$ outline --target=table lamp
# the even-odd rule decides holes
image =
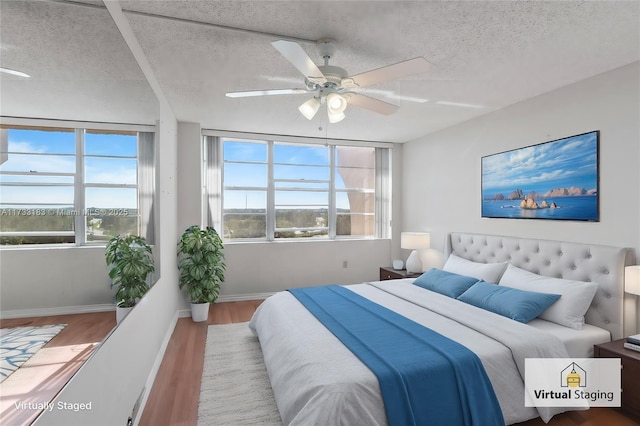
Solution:
[[[636,295],[640,295],[640,265],[634,265],[625,267],[625,292]]]
[[[413,250],[406,261],[406,268],[407,272],[414,273],[422,272],[423,268],[422,261],[418,252],[418,250],[428,249],[430,246],[430,234],[421,232],[401,232],[401,249],[409,249]]]

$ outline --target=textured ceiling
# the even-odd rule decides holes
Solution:
[[[27,72],[32,78],[24,78],[0,73],[0,111],[1,115],[42,118],[153,124],[158,116],[158,103],[155,97],[111,17],[104,7],[92,8],[40,1],[2,1],[0,3],[0,66]]]
[[[133,1],[119,2],[178,120],[201,123],[204,128],[265,133],[404,142],[640,59],[640,2],[608,2],[408,1]],[[1,66],[21,69],[35,76],[27,80],[2,74],[2,114],[55,117],[81,119],[94,114],[86,100],[93,99],[104,121],[151,122],[157,117],[157,107],[150,90],[106,10],[38,1],[1,1]],[[327,125],[325,114],[319,113],[309,122],[296,109],[310,94],[231,99],[223,95],[228,91],[302,87],[302,75],[269,44],[283,36],[317,40],[328,36],[337,40],[338,50],[330,64],[345,68],[351,75],[422,55],[433,65],[428,73],[370,87],[366,94],[399,105],[399,111],[392,116],[383,116],[350,106],[345,121]],[[137,14],[128,11],[151,13],[265,32],[273,36],[240,32]],[[73,91],[82,101],[71,100],[60,110],[53,100]],[[316,64],[321,62],[315,44],[300,42]],[[442,105],[440,101],[470,104],[478,107]],[[33,104],[45,92],[51,102]],[[410,98],[427,99],[421,104]]]

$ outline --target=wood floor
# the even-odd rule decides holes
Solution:
[[[27,408],[29,403],[40,404],[51,401],[90,355],[98,344],[107,336],[116,324],[114,311],[82,314],[49,316],[0,320],[0,328],[62,324],[68,325],[18,369],[2,382],[0,396],[0,424],[13,426],[30,425],[42,410]]]
[[[29,425],[42,410],[16,410],[16,402],[40,402],[52,400],[100,342],[105,338],[115,325],[115,314],[111,312],[97,313],[0,320],[0,329],[31,325],[46,325],[64,323],[68,326],[46,345],[29,361],[2,383],[0,395],[0,425]],[[189,318],[179,319],[169,343],[162,363],[141,418],[140,425],[147,426],[168,425],[185,426],[196,425],[200,383],[203,368],[205,343],[208,324],[223,324],[249,321],[261,300],[251,301],[220,303],[212,305],[207,322],[195,323]],[[593,408],[587,411],[566,413],[553,418],[548,424],[552,426],[638,426],[640,422],[624,415],[617,409]],[[518,424],[518,426],[542,426],[545,424],[539,419]]]
[[[261,301],[252,301],[220,303],[212,305],[207,323],[193,323],[189,317],[179,319],[169,344],[140,421],[140,426],[172,425],[189,426],[197,424],[197,414],[201,374],[203,368],[205,343],[208,324],[224,324],[248,321]],[[592,408],[587,411],[565,413],[554,417],[547,425],[554,426],[638,426],[640,422],[625,415],[616,409]],[[537,419],[517,424],[519,426],[545,426],[541,419]]]

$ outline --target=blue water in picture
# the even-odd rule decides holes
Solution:
[[[503,218],[551,219],[566,220],[598,221],[598,196],[566,196],[564,197],[552,197],[535,199],[539,206],[544,199],[550,206],[554,201],[558,207],[554,209],[550,208],[526,209],[519,208],[522,200],[483,200],[482,205],[482,217]]]

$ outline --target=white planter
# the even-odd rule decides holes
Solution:
[[[122,307],[116,306],[116,321],[118,325],[129,313],[134,307]]]
[[[192,318],[194,322],[200,322],[207,321],[209,312],[210,303],[191,303],[191,310]]]

